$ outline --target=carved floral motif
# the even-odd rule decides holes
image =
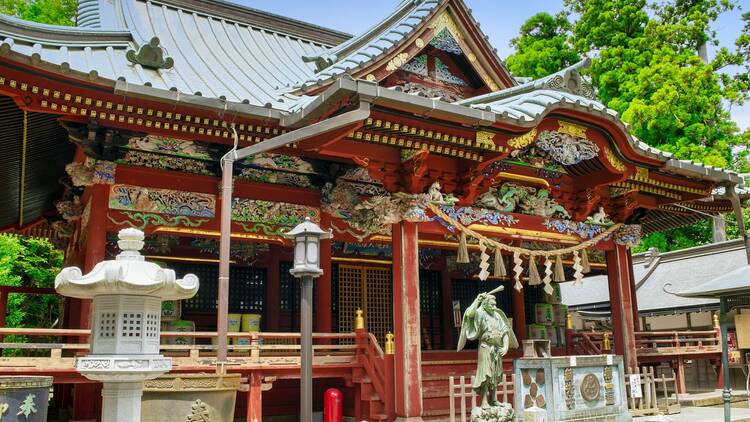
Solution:
[[[493,187],[487,192],[482,195],[476,200],[475,205],[485,208],[491,209],[503,212],[514,212],[545,217],[552,217],[556,216],[569,217],[568,212],[551,197],[548,190],[525,186],[510,182],[506,182],[498,188]]]
[[[71,179],[74,186],[89,186],[93,184],[113,184],[115,180],[116,164],[108,161],[88,159],[83,163],[74,162],[66,165],[65,169]]]
[[[127,218],[122,221],[117,221],[113,216],[107,216],[110,221],[119,226],[127,226],[142,230],[149,226],[162,226],[175,227],[179,226],[190,227],[198,227],[209,221],[209,219],[195,219],[185,216],[174,216],[170,217],[159,214],[136,212],[123,211],[122,214]]]
[[[546,219],[543,224],[547,229],[570,235],[576,235],[583,239],[590,239],[607,230],[605,226],[590,224],[583,222],[577,222],[570,220]]]
[[[586,160],[592,159],[598,155],[599,147],[592,142],[584,138],[573,137],[570,134],[557,131],[544,131],[539,134],[536,144],[539,148],[547,152],[553,160],[563,165],[574,165]]]
[[[637,224],[632,224],[628,225],[624,225],[614,233],[614,240],[617,244],[626,246],[632,248],[636,246],[640,243],[641,237],[641,226]]]
[[[132,185],[116,184],[111,187],[109,203],[110,209],[148,212],[196,217],[214,217],[215,211],[216,199],[214,195],[193,192],[164,189],[151,189]]]
[[[510,214],[503,213],[486,209],[473,207],[456,207],[442,206],[441,210],[465,226],[476,223],[485,224],[505,226],[511,226],[517,224],[518,220]],[[451,231],[454,231],[454,227],[438,218],[434,217],[443,224]]]

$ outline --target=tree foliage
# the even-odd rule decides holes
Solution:
[[[0,285],[8,286],[49,288],[54,286],[54,278],[59,271],[63,262],[63,253],[56,249],[47,239],[33,238],[4,234],[0,234]],[[11,293],[8,298],[6,326],[10,327],[39,328],[50,328],[59,317],[60,297],[56,295],[32,295]]]
[[[712,25],[721,14],[736,7],[729,0],[664,0],[650,5],[644,0],[566,0],[564,13],[553,19],[549,14],[536,14],[522,26],[519,37],[511,42],[517,51],[507,59],[511,70],[521,76],[540,77],[567,67],[557,58],[568,57],[570,49],[594,59],[588,73],[600,99],[606,106],[620,113],[622,120],[630,124],[630,132],[643,142],[674,154],[676,158],[697,161],[709,165],[748,172],[747,145],[750,140],[750,132],[740,133],[730,116],[728,107],[745,102],[750,91],[750,12],[743,13],[744,29],[732,48],[720,48],[711,60],[701,55],[708,45],[719,45]],[[706,221],[693,226],[651,235],[645,239],[642,248],[656,246],[665,251],[710,242],[712,233],[710,223]],[[574,22],[560,21],[560,16],[578,16]],[[539,55],[534,50],[544,51],[539,45],[551,50]],[[554,28],[548,31],[535,28]]]
[[[536,79],[545,76],[558,70],[569,66],[579,61],[580,57],[569,40],[571,25],[566,15],[562,13],[555,16],[543,12],[535,15],[525,22],[521,28],[519,37],[513,39],[510,44],[516,49],[516,53],[507,58],[506,63],[509,69],[514,75]]]
[[[0,13],[16,17],[22,19],[42,23],[56,25],[71,26],[75,24],[75,20],[78,4],[78,0],[0,0]]]

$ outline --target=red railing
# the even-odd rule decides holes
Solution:
[[[721,353],[720,334],[717,330],[705,330],[703,331],[647,331],[635,332],[635,340],[638,356],[655,356],[681,354]],[[568,340],[568,353],[589,355],[611,353],[615,346],[615,340],[610,332],[591,332],[583,331],[571,333]]]

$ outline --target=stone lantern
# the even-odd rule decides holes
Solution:
[[[140,421],[143,381],[155,378],[171,369],[171,358],[159,355],[161,300],[176,300],[189,298],[195,295],[199,286],[198,278],[190,273],[182,279],[177,279],[173,270],[160,268],[156,263],[146,262],[140,252],[144,244],[144,232],[130,228],[119,231],[118,245],[122,252],[115,259],[98,263],[89,274],[84,275],[78,267],[64,268],[55,279],[55,288],[61,295],[82,299],[94,299],[91,319],[90,354],[76,359],[75,369],[88,379],[103,382],[102,397],[102,420],[123,422]]]

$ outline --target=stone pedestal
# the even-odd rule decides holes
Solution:
[[[526,410],[536,407],[543,409],[546,413],[547,420],[562,421],[572,421],[589,420],[613,422],[627,422],[632,420],[628,412],[622,356],[599,355],[597,356],[573,356],[542,358],[524,358],[514,361],[515,381],[514,392],[515,408],[518,414],[518,421],[528,422],[526,418]],[[537,417],[537,413],[532,412],[533,417]]]
[[[141,409],[141,402],[143,387],[143,382],[104,382],[102,390],[102,421],[140,421]]]
[[[482,407],[476,407],[472,409],[470,420],[472,422],[512,422],[514,417],[513,407],[507,403],[501,403],[497,405],[484,408]]]

